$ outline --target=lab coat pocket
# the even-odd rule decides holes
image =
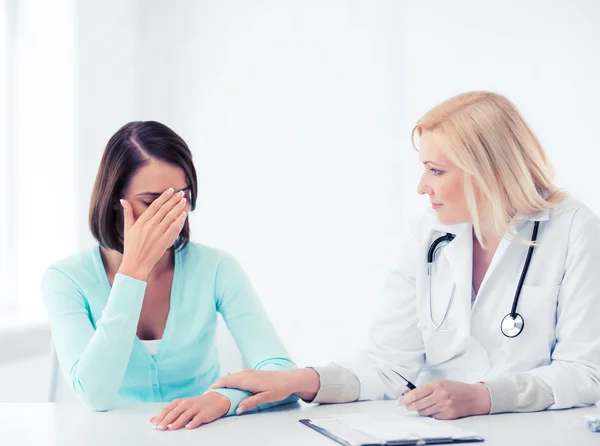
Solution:
[[[538,335],[553,333],[556,322],[556,312],[558,296],[560,285],[540,286],[524,285],[522,288],[516,311],[523,317],[524,321],[523,334],[527,331],[531,335],[540,336]],[[514,293],[517,287],[517,284],[508,286],[509,292]]]
[[[455,329],[436,330],[424,328],[421,328],[421,331],[426,354],[425,355],[426,364],[429,366],[437,365],[446,362],[461,352],[461,342]]]
[[[508,357],[516,360],[518,358],[536,365],[549,362],[555,339],[556,313],[560,285],[538,286],[523,285],[516,312],[522,316],[524,322],[522,332],[514,338],[503,337],[504,348],[508,350]],[[509,295],[511,306],[517,284],[507,285],[507,303]],[[499,315],[498,320],[511,310],[508,304],[505,314]]]

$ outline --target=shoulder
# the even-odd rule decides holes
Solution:
[[[568,234],[572,237],[591,235],[596,235],[600,230],[600,220],[596,214],[586,205],[582,202],[571,197],[567,197],[558,207],[550,212],[550,221],[551,225],[556,227],[562,234]]]
[[[218,270],[223,263],[227,264],[228,263],[235,262],[235,258],[227,252],[210,246],[195,242],[190,241],[187,246],[179,254],[186,265],[192,265],[202,268],[204,271],[209,270]]]
[[[92,248],[78,252],[55,262],[46,269],[43,279],[43,285],[51,285],[59,282],[65,284],[70,283],[82,289],[87,284],[98,281],[98,262],[99,256],[98,247],[97,245]]]
[[[190,242],[179,254],[185,269],[190,280],[205,280],[211,277],[216,283],[217,287],[224,282],[243,279],[245,275],[241,266],[235,257],[226,251],[202,244],[194,242]]]

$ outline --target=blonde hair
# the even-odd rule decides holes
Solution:
[[[486,228],[494,235],[503,237],[509,229],[510,220],[517,212],[527,215],[555,208],[564,200],[567,194],[558,190],[552,182],[554,171],[541,145],[515,106],[502,95],[482,91],[464,93],[446,100],[432,109],[419,119],[412,130],[411,139],[416,150],[415,135],[421,136],[424,131],[430,132],[438,148],[447,158],[464,172],[464,189],[476,236],[483,246],[484,242],[481,227],[481,218],[485,218]]]

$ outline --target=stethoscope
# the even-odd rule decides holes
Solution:
[[[530,245],[517,287],[513,301],[511,311],[501,320],[501,331],[503,335],[509,338],[517,337],[523,330],[524,326],[524,319],[517,311],[518,303],[525,278],[528,271],[539,227],[539,221],[535,221],[531,240],[532,244]],[[454,294],[452,293],[445,312],[439,324],[434,323],[432,309],[432,269],[435,259],[437,251],[441,248],[442,243],[449,243],[455,238],[455,234],[448,233],[438,238],[431,244],[427,253],[428,294],[430,319],[432,326],[425,329],[438,331],[448,315]]]

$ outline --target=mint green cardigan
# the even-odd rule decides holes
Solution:
[[[146,283],[121,274],[116,275],[111,289],[101,258],[99,246],[64,259],[49,268],[43,277],[42,287],[53,339],[62,371],[72,389],[82,402],[94,410],[103,411],[129,402],[169,402],[176,398],[186,398],[202,395],[220,374],[217,348],[215,344],[217,313],[221,314],[235,340],[247,367],[263,370],[283,370],[295,368],[243,270],[232,256],[207,246],[190,242],[188,246],[176,253],[169,314],[161,343],[155,355],[150,355],[136,334]],[[240,401],[251,394],[237,389],[219,389],[218,392],[228,397],[231,403],[228,415],[234,414]],[[259,409],[297,400],[294,396],[278,403],[263,405]]]

